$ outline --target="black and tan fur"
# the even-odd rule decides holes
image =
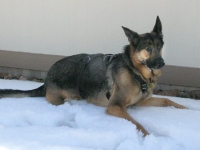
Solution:
[[[131,105],[140,106],[173,106],[177,108],[187,108],[164,98],[156,98],[152,97],[152,93],[157,81],[157,79],[161,74],[161,68],[165,65],[162,56],[162,49],[164,42],[163,43],[162,26],[159,17],[157,17],[156,23],[151,33],[139,34],[124,27],[122,27],[130,43],[129,45],[125,46],[124,51],[125,52],[114,55],[94,54],[95,55],[82,54],[70,56],[59,61],[54,64],[49,71],[46,79],[44,85],[36,89],[27,91],[13,90],[0,90],[0,98],[7,97],[20,97],[29,96],[33,97],[42,96],[46,96],[47,101],[55,105],[59,105],[70,99],[86,99],[87,101],[96,105],[107,107],[106,112],[111,115],[127,119],[136,125],[138,130],[142,131],[145,136],[149,133],[135,120],[126,112],[126,108]],[[145,83],[146,89],[142,89],[142,83]]]

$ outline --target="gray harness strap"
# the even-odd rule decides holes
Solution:
[[[104,54],[103,61],[106,65],[109,65],[116,56],[117,55],[111,54],[106,54],[105,56]]]
[[[107,65],[109,65],[116,56],[117,55],[111,54],[105,54],[103,57],[103,62]],[[89,55],[87,56],[83,59],[83,63],[85,64],[85,68],[87,66],[94,57],[96,57],[96,55],[92,56]]]

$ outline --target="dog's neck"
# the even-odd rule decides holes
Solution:
[[[123,58],[128,66],[129,67],[132,69],[136,68],[135,67],[133,63],[132,62],[130,52],[130,45],[126,45],[124,48]]]
[[[145,65],[138,61],[135,54],[135,50],[133,46],[129,45],[127,45],[126,47],[125,45],[124,52],[124,59],[126,63],[134,72],[142,77],[145,81],[149,83],[149,82],[154,83],[158,80],[157,79],[161,74],[161,70],[162,69],[152,70]]]

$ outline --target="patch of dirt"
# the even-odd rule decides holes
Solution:
[[[154,90],[154,94],[159,95],[170,96],[179,97],[186,98],[190,98],[200,100],[200,90],[187,91],[175,90]]]
[[[0,73],[0,79],[13,79],[20,80],[31,81],[40,82],[44,82],[44,80],[42,79],[28,78],[23,76],[19,76],[17,77],[10,74]]]

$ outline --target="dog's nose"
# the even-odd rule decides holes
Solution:
[[[161,58],[158,60],[157,59],[156,65],[156,69],[158,69],[162,68],[165,64],[164,60]]]

